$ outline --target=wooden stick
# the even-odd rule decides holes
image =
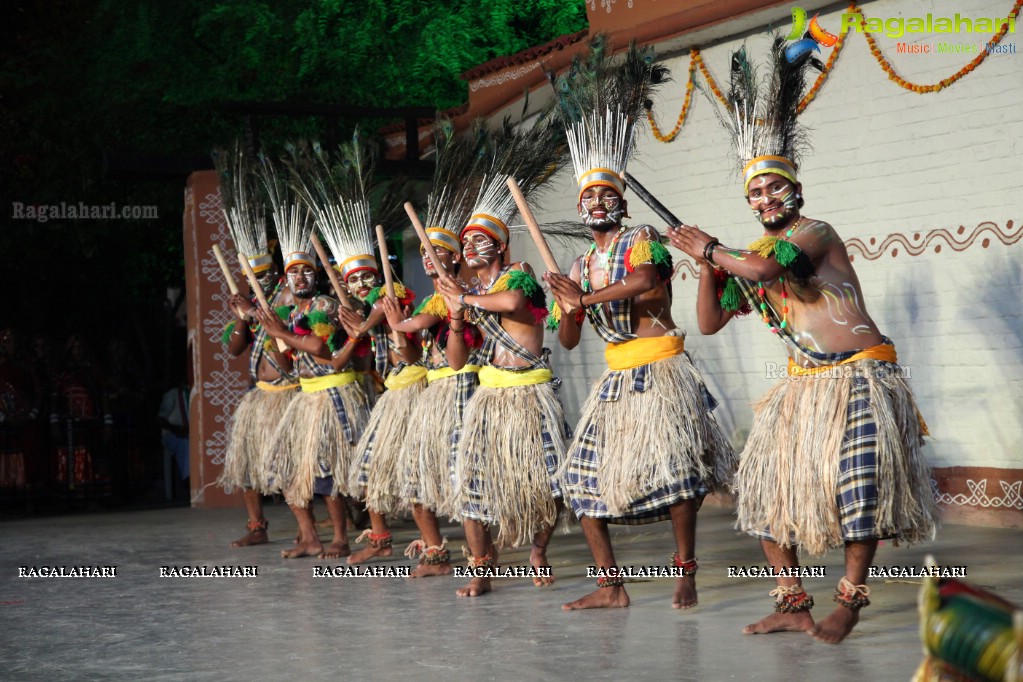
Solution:
[[[394,280],[389,259],[389,252],[386,242],[386,238],[383,226],[378,224],[375,229],[382,262],[381,268],[385,281],[385,287],[386,295],[395,299]],[[399,332],[392,330],[392,338],[394,339],[395,345],[401,347],[401,336]]]
[[[212,249],[221,269],[230,291],[232,295],[239,295],[239,290],[227,264],[223,254],[218,244],[214,244]]]
[[[520,213],[525,221],[535,244],[546,265],[547,270],[556,274],[562,274],[558,265],[538,225],[522,192],[514,178],[509,176],[507,180],[507,184],[514,198]]]
[[[331,265],[325,249],[316,234],[312,234],[311,238],[313,246],[319,258],[325,269],[334,291],[341,305],[345,308],[349,310],[353,309],[344,286],[340,281],[337,271]]]
[[[260,305],[268,315],[277,315],[270,306],[254,271],[249,263],[246,255],[239,253],[239,261],[247,277],[251,287]],[[288,350],[288,345],[281,339],[276,339],[278,349],[282,352]]]
[[[385,290],[387,295],[393,298],[395,297],[393,277],[390,267],[389,258],[389,254],[383,226],[378,224],[376,227],[376,234],[383,267],[381,268],[385,281]]]
[[[424,249],[434,266],[436,273],[446,272],[446,270],[440,261],[435,249],[426,232],[411,202],[406,202],[404,205],[405,210],[408,215]]]
[[[212,248],[215,256],[221,269],[230,291],[231,295],[239,295],[239,290],[222,252],[218,244],[214,244]],[[246,316],[240,308],[236,308],[236,312],[239,318],[244,319]]]

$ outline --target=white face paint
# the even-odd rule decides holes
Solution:
[[[771,173],[755,177],[750,183],[747,198],[750,207],[760,222],[765,226],[784,225],[793,218],[799,216],[798,201],[795,187],[787,178]]]
[[[265,294],[271,293],[278,280],[278,276],[276,266],[271,266],[271,267],[258,275],[257,276],[257,280],[259,283]]]
[[[619,226],[626,212],[622,197],[614,189],[607,187],[588,188],[581,196],[579,204],[579,214],[584,224],[592,229],[603,230]]]
[[[363,269],[352,274],[346,279],[346,284],[350,294],[361,300],[365,299],[377,285],[378,281],[378,276],[374,271],[367,269]]]
[[[301,298],[310,298],[315,293],[316,269],[306,264],[296,264],[288,268],[286,272],[287,281],[290,289],[295,296]]]
[[[501,258],[501,249],[499,243],[485,232],[473,230],[463,235],[463,257],[470,268],[478,269],[493,263]]]
[[[436,253],[445,272],[453,273],[453,266],[455,259],[455,254],[445,248],[435,247]],[[428,277],[435,278],[438,276],[432,261],[421,247],[420,250],[424,270]]]

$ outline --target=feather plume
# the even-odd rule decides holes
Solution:
[[[303,204],[299,195],[289,181],[287,168],[283,161],[276,161],[264,154],[259,154],[256,173],[261,182],[269,203],[272,218],[280,243],[282,253],[286,259],[288,254],[299,252],[308,254],[312,252],[311,237],[313,227],[308,207]]]
[[[449,230],[457,234],[470,217],[474,199],[478,191],[481,179],[480,172],[484,157],[480,152],[481,133],[479,129],[482,124],[482,118],[473,124],[466,135],[456,135],[450,121],[440,120],[434,128],[435,160],[432,189],[427,199],[425,223],[427,227],[438,226]]]
[[[523,125],[515,127],[507,119],[495,130],[488,130],[482,126],[474,127],[473,131],[481,159],[480,169],[482,176],[479,190],[471,214],[483,213],[498,218],[507,226],[518,209],[505,181],[509,176],[514,178],[527,198],[535,198],[550,186],[549,182],[562,168],[567,157],[568,148],[564,141],[564,135],[554,116],[548,110],[540,114],[528,128]]]
[[[565,128],[577,179],[593,168],[607,168],[623,177],[626,165],[634,150],[633,146],[636,126],[644,119],[644,111],[652,106],[651,98],[659,85],[671,79],[667,67],[655,63],[652,48],[639,49],[634,41],[620,59],[615,60],[607,35],[598,33],[590,42],[588,51],[574,59],[572,66],[555,84],[559,118]]]
[[[246,154],[241,143],[236,143],[230,151],[222,148],[215,149],[212,155],[219,181],[223,209],[228,227],[237,252],[246,256],[256,256],[268,253],[266,230],[266,213],[254,167],[252,158]]]
[[[316,143],[295,146],[288,160],[292,185],[315,219],[316,225],[338,263],[355,255],[373,255],[376,249],[375,224],[379,223],[396,232],[402,224],[396,218],[404,192],[403,180],[399,180],[383,185],[373,182],[374,151],[357,128],[350,142],[340,145],[333,154]]]
[[[739,171],[752,159],[764,155],[780,156],[791,160],[797,167],[803,155],[809,148],[807,130],[798,122],[798,107],[804,93],[807,68],[821,69],[823,64],[810,53],[799,54],[790,62],[785,53],[785,39],[775,36],[770,55],[771,60],[768,77],[762,77],[757,67],[750,60],[744,45],[731,56],[727,111],[722,108],[714,97],[698,80],[695,84],[711,101],[720,123],[731,133]]]

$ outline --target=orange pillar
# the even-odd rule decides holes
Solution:
[[[185,187],[183,228],[188,335],[194,380],[190,406],[190,478],[192,506],[206,508],[240,506],[242,502],[240,494],[226,495],[215,483],[223,467],[228,429],[234,410],[249,382],[246,354],[232,359],[220,341],[223,330],[233,316],[224,305],[230,293],[212,250],[213,244],[219,244],[229,263],[236,264],[237,260],[222,209],[218,180],[215,171],[203,171],[190,174]],[[248,291],[244,284],[240,289]]]

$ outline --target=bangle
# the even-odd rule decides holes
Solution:
[[[720,244],[719,240],[713,239],[706,245],[704,249],[703,254],[704,259],[714,265],[713,254],[713,249]]]
[[[579,299],[579,308],[585,308],[586,306],[583,301],[584,295],[585,297],[585,292],[584,292],[580,294]]]
[[[463,293],[458,296],[458,301],[459,305],[463,308],[467,307],[465,300],[466,293]]]

